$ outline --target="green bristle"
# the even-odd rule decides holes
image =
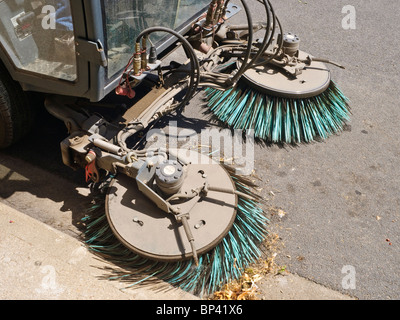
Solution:
[[[111,270],[110,274],[104,277],[110,280],[117,280],[127,283],[127,287],[140,284],[144,285],[162,281],[178,287],[188,292],[202,296],[209,295],[218,290],[225,284],[240,277],[246,267],[255,262],[261,257],[261,252],[258,246],[267,236],[266,225],[268,221],[258,202],[239,197],[238,202],[236,220],[231,230],[218,246],[207,253],[199,257],[199,264],[197,268],[193,261],[189,260],[173,263],[157,262],[140,256],[130,251],[115,238],[108,224],[103,206],[97,206],[97,210],[93,211],[84,219],[87,229],[85,235],[87,245],[93,252],[107,259],[123,269],[123,271]],[[257,199],[256,195],[251,191],[252,183],[230,171],[238,191],[248,194]],[[104,203],[104,198],[100,201]]]
[[[342,130],[345,123],[350,120],[350,110],[347,99],[332,80],[329,87],[322,93],[314,97],[302,99],[294,99],[274,97],[256,91],[240,82],[233,88],[225,91],[211,88],[205,88],[209,108],[218,119],[232,128],[245,130],[254,129],[255,137],[270,142],[294,144],[304,142],[311,142],[318,137],[324,139]]]

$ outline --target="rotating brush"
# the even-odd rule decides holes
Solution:
[[[260,206],[259,198],[252,190],[255,185],[249,179],[235,174],[232,168],[224,166],[229,173],[238,191],[251,196],[254,200],[244,197],[238,197],[237,212],[236,218],[232,228],[222,241],[215,248],[199,257],[199,263],[197,267],[192,259],[175,262],[167,262],[157,261],[143,257],[126,248],[115,236],[108,222],[104,208],[105,194],[110,182],[110,178],[104,182],[97,190],[93,205],[83,220],[86,230],[84,234],[84,239],[88,247],[94,254],[115,264],[116,268],[107,268],[104,279],[124,282],[127,288],[137,285],[151,286],[166,283],[190,293],[201,296],[207,296],[220,289],[226,284],[241,277],[244,271],[249,265],[258,261],[262,253],[260,245],[265,239],[267,235],[266,225],[268,220]]]
[[[290,144],[313,141],[318,138],[326,139],[331,135],[341,132],[346,122],[350,120],[350,112],[348,104],[348,100],[334,82],[330,82],[329,87],[323,92],[315,96],[301,99],[280,97],[261,92],[240,81],[237,85],[225,91],[212,88],[205,89],[209,107],[211,111],[218,119],[232,128],[246,130],[253,129],[255,137],[268,142]]]
[[[204,59],[202,78],[209,110],[220,121],[233,129],[254,130],[255,137],[268,142],[293,144],[327,138],[332,135],[341,132],[346,122],[350,121],[351,114],[348,100],[331,78],[331,73],[326,64],[332,64],[344,69],[343,67],[326,59],[317,58],[300,50],[300,38],[294,33],[283,33],[281,24],[275,13],[270,1],[262,0],[268,16],[267,23],[253,26],[246,2],[242,0],[247,16],[249,29],[242,35],[236,32],[239,26],[229,26],[219,29],[214,39],[218,40],[219,46],[209,50]],[[265,29],[264,40],[253,41],[253,30]]]

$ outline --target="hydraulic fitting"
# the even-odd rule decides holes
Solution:
[[[139,75],[142,73],[141,66],[142,66],[141,51],[140,43],[138,41],[135,46],[135,49],[133,65],[134,75]]]
[[[147,58],[147,39],[144,35],[142,38],[142,42],[141,59],[141,67],[142,71],[146,71],[149,70]]]

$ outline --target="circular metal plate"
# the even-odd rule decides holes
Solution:
[[[330,71],[323,62],[312,62],[311,65],[302,70],[302,73],[295,78],[291,78],[286,75],[283,70],[275,66],[268,64],[250,69],[242,76],[247,81],[249,85],[258,88],[256,89],[266,93],[281,97],[299,99],[312,97],[318,95],[327,89],[331,80]],[[306,59],[309,54],[300,51],[299,56],[300,59]]]
[[[159,261],[177,261],[193,257],[191,247],[181,223],[177,222],[174,216],[161,210],[142,193],[138,189],[136,181],[124,175],[121,175],[111,183],[106,199],[106,214],[111,227],[117,238],[130,250],[142,256]],[[189,225],[195,240],[196,251],[198,255],[204,254],[216,246],[227,234],[235,221],[236,215],[237,195],[209,191],[208,196],[195,204],[190,213]],[[233,181],[223,167],[215,163],[210,163],[210,159],[206,157],[204,164],[188,164],[186,177],[181,190],[190,192],[191,189],[202,186],[206,178],[210,185],[235,189]],[[186,205],[182,205],[183,210]]]

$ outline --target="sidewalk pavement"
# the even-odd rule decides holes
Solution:
[[[99,279],[104,273],[101,268],[110,265],[97,259],[85,246],[82,242],[22,213],[11,208],[0,202],[0,299],[5,300],[184,300],[199,299],[181,290],[173,288],[158,292],[147,288],[137,287],[124,290],[124,285],[116,281],[110,281]]]
[[[84,244],[78,240],[16,210],[0,202],[0,300],[196,300],[200,298],[173,287],[169,290],[158,291],[138,286],[126,290],[120,282],[99,279],[103,274],[102,267],[110,265],[105,262],[101,261],[88,251]],[[352,299],[349,297],[294,275],[267,277],[260,282],[259,286],[261,291],[260,298],[268,300],[333,300]]]

